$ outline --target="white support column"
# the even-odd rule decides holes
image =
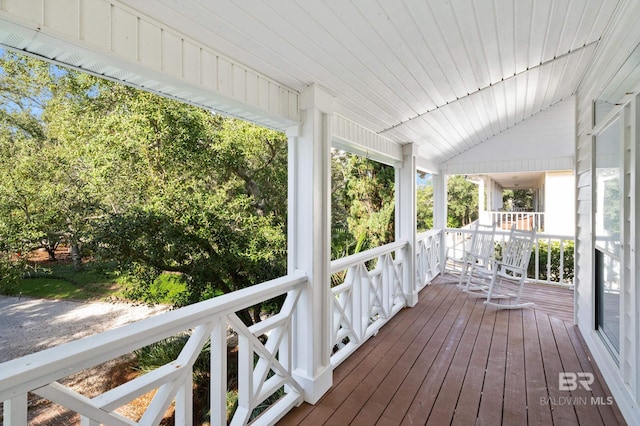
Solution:
[[[485,202],[485,181],[483,176],[482,175],[479,179],[478,188],[478,195],[479,215],[481,216],[486,211]]]
[[[395,167],[396,199],[395,226],[395,236],[396,240],[407,240],[409,244],[407,248],[402,254],[403,261],[404,265],[403,270],[403,290],[405,295],[407,306],[412,307],[418,303],[418,295],[416,289],[416,179],[416,157],[414,153],[414,145],[411,143],[403,145],[403,160],[402,167]]]
[[[447,176],[440,172],[440,173],[432,175],[433,193],[433,228],[443,230],[447,225]],[[440,247],[440,251],[439,255],[442,260],[441,265],[441,272],[444,271],[446,264],[446,245],[444,231],[441,235]]]
[[[486,184],[484,176],[480,176],[478,182],[478,216],[480,224],[487,224],[487,225],[491,223],[491,218],[490,214],[488,214],[485,201],[485,190]]]
[[[441,173],[432,175],[433,189],[433,202],[434,206],[433,219],[433,229],[444,229],[447,225],[447,176]]]
[[[330,159],[331,137],[331,115],[333,111],[333,98],[318,86],[312,86],[300,95],[300,105],[303,125],[288,130],[289,141],[288,236],[288,271],[302,270],[307,273],[308,282],[300,297],[294,318],[293,353],[293,376],[303,388],[305,401],[314,404],[332,385],[332,370],[330,364],[330,296],[330,215],[331,163]]]

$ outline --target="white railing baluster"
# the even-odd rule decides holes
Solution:
[[[391,307],[393,303],[393,292],[394,281],[393,260],[390,254],[386,254],[378,260],[382,264],[381,277],[381,282],[382,286],[381,291],[381,296],[382,314],[385,319],[391,317]]]
[[[251,412],[250,408],[253,404],[253,364],[254,360],[253,351],[250,346],[250,342],[249,337],[243,333],[238,333],[238,363],[237,367],[238,371],[238,392],[237,409],[231,425],[242,425],[247,423]]]
[[[534,278],[535,280],[539,280],[540,275],[539,274],[539,268],[540,250],[540,246],[539,242],[540,242],[539,238],[536,238],[534,248],[535,246],[535,257],[534,268],[535,272],[534,273]]]
[[[552,269],[552,249],[551,238],[547,238],[547,262],[546,266],[547,272],[547,279],[549,280],[551,279]]]
[[[560,240],[560,252],[559,273],[559,277],[558,281],[562,283],[564,278],[564,240]]]
[[[210,420],[213,425],[217,424],[222,425],[226,424],[227,420],[226,408],[227,392],[227,323],[219,317],[214,325],[211,334],[211,338],[210,361],[211,365],[210,372],[210,413]]]
[[[192,425],[193,421],[193,370],[191,369],[179,387],[175,400],[175,425]]]
[[[531,230],[533,226],[540,231],[544,229],[544,212],[493,212],[486,212],[490,222],[488,223],[495,223],[498,229],[509,229],[514,223],[517,225],[517,229],[522,230]]]
[[[28,412],[27,409],[28,405],[27,394],[24,393],[4,401],[3,412],[4,410],[4,419],[3,424],[6,426],[21,426],[27,424],[27,416]]]
[[[354,311],[354,323],[358,324],[358,343],[360,344],[365,340],[369,317],[371,310],[371,286],[372,276],[368,271],[366,265],[363,263],[358,266],[359,274],[359,280],[357,280],[354,289],[356,296],[360,291],[360,297],[355,296],[359,301],[359,305],[357,311]]]

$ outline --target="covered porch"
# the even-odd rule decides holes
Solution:
[[[0,43],[5,47],[215,111],[285,131],[289,139],[287,275],[126,327],[0,364],[0,401],[4,401],[4,425],[27,424],[27,395],[31,391],[79,413],[85,425],[159,424],[168,406],[174,404],[177,424],[192,424],[192,366],[205,344],[211,347],[211,424],[227,423],[227,338],[231,330],[238,338],[238,403],[230,424],[319,421],[393,424],[439,418],[511,423],[530,421],[624,423],[607,399],[613,395],[627,423],[638,423],[640,396],[637,257],[637,192],[639,81],[640,6],[636,1],[534,2],[424,2],[236,2],[113,0],[6,0],[0,3]],[[528,287],[528,297],[539,300],[537,309],[499,313],[437,281],[445,269],[449,240],[446,181],[448,175],[550,171],[575,170],[572,199],[576,242],[575,313],[566,309],[574,303],[566,289]],[[395,167],[395,242],[348,258],[330,260],[330,151],[337,147]],[[599,318],[594,271],[594,137],[609,123],[618,123],[625,145],[601,142],[622,155],[618,243],[617,308],[607,312],[606,324],[619,324],[620,348],[610,346]],[[94,398],[78,394],[58,383],[66,376],[185,331],[191,336],[177,360]],[[433,230],[420,236],[416,231],[416,171],[432,173],[434,190]],[[248,328],[235,313],[277,297],[284,301],[279,312]],[[119,415],[118,407],[154,389],[157,393],[140,422]],[[596,98],[606,103],[597,118],[594,111]],[[595,375],[594,358],[610,390]],[[341,274],[342,282],[331,287],[333,275]],[[544,293],[564,302],[555,307]],[[580,333],[594,357],[583,350]],[[570,382],[561,390],[561,375]]]

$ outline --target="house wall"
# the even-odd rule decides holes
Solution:
[[[594,252],[593,229],[595,205],[593,197],[594,149],[593,136],[595,130],[593,120],[593,101],[601,95],[623,65],[627,58],[640,41],[640,2],[626,1],[612,19],[609,29],[600,42],[598,55],[584,77],[577,93],[576,182],[576,217],[575,284],[576,288],[575,309],[576,322],[591,352],[628,424],[640,424],[639,360],[640,338],[638,331],[640,305],[637,280],[639,263],[637,251],[636,208],[638,201],[638,191],[634,184],[638,179],[636,168],[638,163],[637,98],[628,94],[622,103],[630,102],[627,106],[617,107],[624,120],[625,149],[621,152],[623,168],[620,178],[623,184],[620,203],[622,215],[620,260],[622,264],[621,272],[620,311],[620,349],[618,354],[607,346],[600,332],[596,328],[594,277]],[[619,93],[638,92],[637,82],[627,77],[620,82]]]
[[[471,174],[559,170],[572,169],[574,160],[573,153],[575,101],[572,97],[550,107],[540,112],[469,150],[443,163],[442,167],[444,174]]]
[[[503,207],[503,199],[502,194],[503,188],[499,184],[489,177],[485,177],[486,181],[485,183],[486,187],[487,201],[486,211],[500,211]]]
[[[545,211],[544,228],[545,233],[564,235],[572,235],[575,227],[575,218],[574,214],[575,210],[574,194],[575,182],[573,172],[547,172],[544,178],[544,185],[540,185],[540,211]]]

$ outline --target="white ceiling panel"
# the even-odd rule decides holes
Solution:
[[[159,27],[172,29],[295,91],[301,91],[310,84],[319,84],[335,96],[336,113],[398,143],[414,142],[431,163],[442,163],[511,128],[557,103],[572,96],[596,52],[598,45],[618,4],[615,0],[346,0],[215,0],[115,0],[154,20]],[[158,46],[144,53],[144,59],[153,62],[170,59],[158,55]],[[144,36],[149,29],[140,27],[137,34]],[[249,87],[235,87],[236,91],[253,90]],[[195,72],[207,70],[203,63]]]

